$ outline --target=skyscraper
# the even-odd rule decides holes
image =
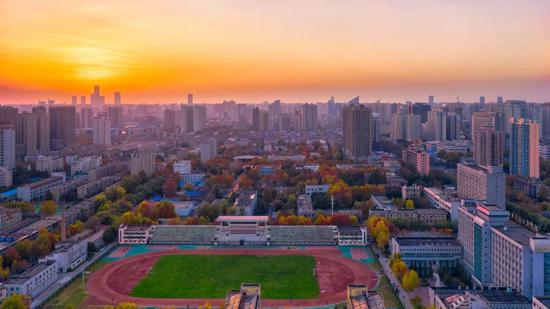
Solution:
[[[48,114],[46,110],[45,106],[39,106],[34,108],[33,106],[32,113],[37,115],[37,142],[38,152],[42,154],[48,153],[50,150],[50,122]]]
[[[18,109],[14,107],[8,106],[0,106],[0,124],[10,124],[14,130],[16,126],[16,121],[18,113]]]
[[[77,100],[78,100],[77,96],[72,96],[71,99],[71,104],[73,105],[77,105]]]
[[[193,95],[192,93],[188,93],[187,96],[187,103],[188,105],[192,105],[193,103]]]
[[[515,175],[539,178],[539,124],[532,120],[521,118],[510,120],[510,174]]]
[[[464,199],[472,199],[489,203],[504,209],[506,205],[505,194],[506,185],[505,180],[506,176],[501,167],[499,166],[480,166],[473,162],[465,161],[457,165],[457,196]]]
[[[50,124],[50,144],[51,148],[55,150],[59,150],[70,145],[74,143],[75,137],[75,130],[76,112],[74,106],[52,106],[49,108]]]
[[[317,128],[317,105],[313,104],[309,104],[305,103],[307,104],[302,105],[301,110],[300,129],[303,130],[316,130]]]
[[[503,162],[503,153],[504,135],[502,131],[497,131],[493,125],[487,125],[479,127],[475,130],[472,138],[473,144],[473,157],[477,164],[483,166],[502,166]]]
[[[121,105],[121,93],[119,92],[114,92],[114,104],[118,106],[119,105]]]
[[[259,107],[254,107],[252,110],[252,130],[257,132],[260,131],[261,127],[260,120],[260,111]]]
[[[16,132],[17,148],[17,156],[23,157],[24,156],[33,156],[37,154],[38,146],[38,118],[37,114],[25,112],[18,115],[18,124]]]
[[[360,161],[367,160],[369,155],[372,151],[373,131],[372,115],[371,110],[362,105],[355,104],[344,107],[343,112],[343,142],[344,154],[346,158],[356,161]]]
[[[115,128],[119,128],[122,126],[123,120],[123,107],[120,105],[117,105],[113,106],[109,106],[108,111],[108,119],[110,122],[111,127]]]
[[[96,111],[102,111],[104,107],[105,103],[105,97],[100,94],[100,86],[96,85],[95,87],[94,85],[94,92],[91,94],[90,99],[91,107]]]
[[[193,105],[193,131],[196,132],[204,129],[206,124],[206,106],[197,105]]]
[[[100,145],[111,146],[111,132],[110,128],[111,128],[109,120],[102,116],[98,116],[93,119],[93,145]]]
[[[182,103],[181,108],[181,132],[184,133],[188,133],[193,132],[194,127],[193,125],[193,121],[194,117],[193,112],[194,110],[192,105],[183,105]]]
[[[15,167],[15,131],[12,125],[4,123],[4,124],[0,123],[0,166],[7,168],[11,170]]]

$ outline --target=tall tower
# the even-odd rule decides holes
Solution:
[[[114,92],[114,104],[118,106],[119,105],[121,105],[121,93],[119,92]]]
[[[343,138],[344,154],[346,158],[354,160],[355,162],[360,161],[367,160],[372,150],[373,132],[373,126],[371,110],[362,105],[356,104],[355,104],[344,107],[343,113]]]
[[[102,111],[104,107],[105,103],[105,97],[100,94],[100,86],[96,85],[95,87],[94,85],[94,90],[90,97],[90,102],[93,109],[97,111]]]
[[[528,120],[523,118],[516,119],[510,120],[510,155],[511,159],[510,168],[510,174],[514,175],[539,178],[539,124],[532,120]]]
[[[7,168],[11,170],[11,169],[15,168],[15,131],[13,126],[9,124],[4,123],[4,124],[0,123],[0,166]]]
[[[193,103],[193,95],[192,93],[188,93],[187,96],[187,103],[188,105],[192,105]]]
[[[74,142],[75,138],[76,110],[74,106],[51,106],[49,109],[51,146],[53,149],[58,150],[70,145]]]

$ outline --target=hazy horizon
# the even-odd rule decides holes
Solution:
[[[496,96],[539,102],[550,101],[550,16],[550,2],[542,0],[522,1],[444,1],[438,0],[377,2],[353,1],[342,3],[330,1],[265,1],[239,0],[227,2],[211,1],[98,1],[84,3],[65,0],[53,2],[33,1],[7,1],[0,3],[0,30],[0,104],[35,103],[49,98],[68,103],[72,95],[89,96],[94,84],[101,85],[107,102],[112,102],[113,91],[121,91],[124,103],[158,103],[185,102],[188,91],[195,94],[196,102],[215,103],[232,99],[243,102],[259,102],[277,99],[293,102],[322,102],[334,95],[339,102],[359,95],[364,102],[425,101],[428,95],[434,95],[437,101],[454,102],[458,97],[461,101],[474,102],[483,94],[488,102],[496,100]]]

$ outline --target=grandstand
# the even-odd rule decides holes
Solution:
[[[366,229],[359,226],[308,226],[268,225],[268,218],[264,216],[220,216],[216,221],[217,225],[153,225],[146,233],[144,228],[120,226],[119,231],[119,244],[137,244],[178,245],[182,244],[223,245],[354,245],[366,245]]]
[[[183,244],[214,244],[216,240],[216,226],[204,225],[205,226],[195,225],[157,225],[152,232],[152,236],[149,244],[155,244],[176,245]]]
[[[338,243],[337,238],[337,230],[335,226],[269,226],[268,239],[267,244],[278,245],[335,245]]]

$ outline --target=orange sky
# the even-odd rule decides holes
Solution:
[[[100,84],[111,103],[113,90],[121,91],[125,102],[157,102],[166,103],[184,100],[187,92],[193,92],[197,102],[218,102],[225,99],[253,102],[280,98],[284,101],[325,101],[331,94],[342,100],[359,94],[363,100],[421,100],[431,93],[441,100],[473,100],[483,94],[490,100],[497,96],[550,102],[550,1],[489,0],[485,1],[417,0],[369,1],[296,0],[166,1],[94,1],[44,0],[28,1],[9,0],[0,3],[0,103],[33,103],[40,99],[52,98],[62,102],[70,101],[70,95],[89,95],[94,84]]]

